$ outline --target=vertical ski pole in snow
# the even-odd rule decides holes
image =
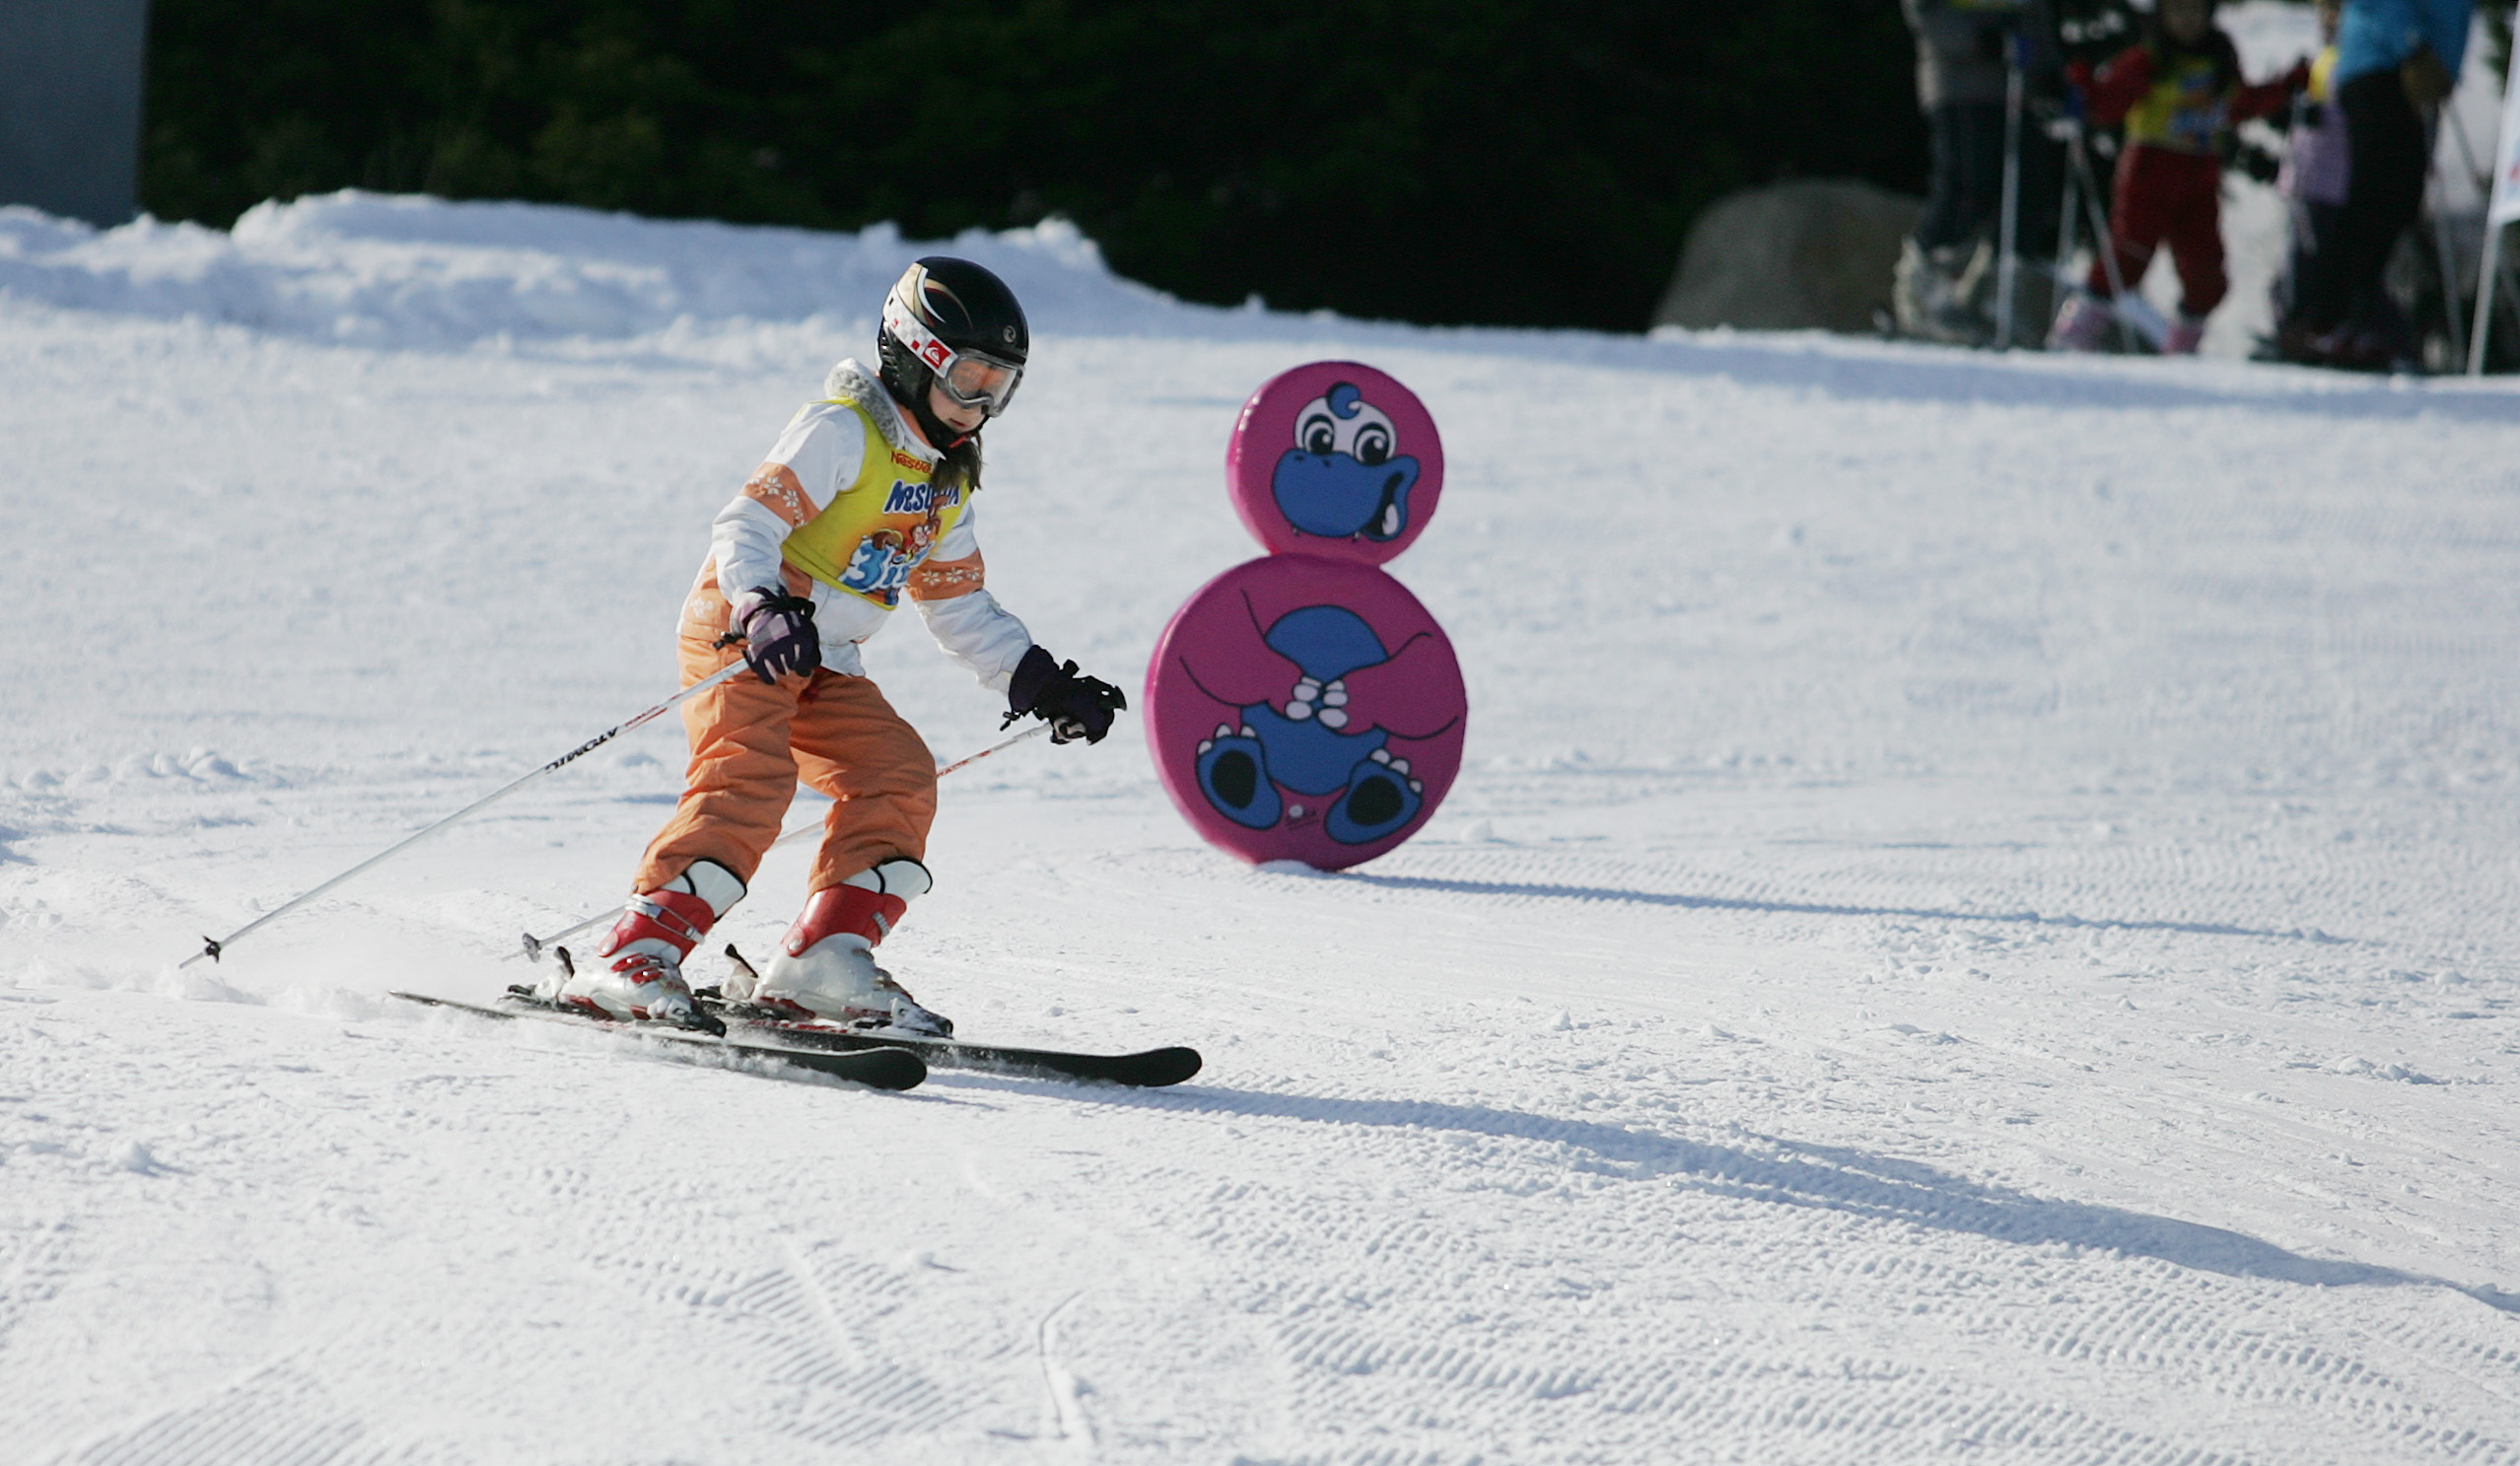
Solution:
[[[2460,141],[2460,154],[2467,164],[2467,176],[2478,179],[2485,190],[2485,251],[2478,255],[2478,318],[2467,327],[2467,376],[2485,376],[2485,349],[2494,333],[2494,285],[2502,284],[2502,310],[2513,314],[2512,325],[2520,325],[2520,288],[2512,284],[2512,267],[2502,261],[2502,230],[2520,211],[2512,202],[2512,184],[2520,184],[2520,170],[2509,164],[2520,143],[2511,133],[2520,133],[2520,82],[2502,88],[2502,130],[2494,138],[2494,166],[2491,173],[2478,167],[2478,149],[2467,140],[2467,125],[2454,105],[2443,105],[2442,116],[2449,119],[2449,133]]]
[[[2443,113],[2457,140],[2471,176],[2481,179],[2486,198],[2485,229],[2479,268],[2478,301],[2469,335],[2468,376],[2483,375],[2490,333],[2497,282],[2503,291],[2502,309],[2520,326],[2520,287],[2515,286],[2510,265],[2503,258],[2500,244],[2502,229],[2511,222],[2515,211],[2507,183],[2520,182],[2503,161],[2512,156],[2516,145],[2511,133],[2520,129],[2520,87],[2507,87],[2502,127],[2492,174],[2480,168],[2467,130],[2456,108],[2444,106]]]
[[[523,936],[522,955],[537,962],[547,948],[618,916],[623,908],[616,906],[549,936],[538,938],[528,933]],[[940,779],[1001,751],[1051,731],[1050,724],[1043,723],[988,747],[939,768],[936,775]],[[817,832],[817,825],[809,823],[780,836],[769,848],[774,850],[787,846]],[[510,952],[511,958],[521,953]]]
[[[2054,262],[2054,271],[2059,287],[2070,287],[2069,262],[2078,246],[2077,235],[2079,202],[2079,177],[2068,168],[2062,183],[2058,245]],[[2078,114],[2070,111],[2051,124],[2049,135],[2051,141],[2066,147],[2069,153],[2080,126]]]
[[[2131,355],[2137,351],[2135,330],[2127,313],[2127,285],[2119,268],[2115,239],[2089,160],[2084,130],[2078,125],[2068,141],[2068,161],[2079,182],[2078,192],[2088,210],[2095,239],[2095,250],[2112,293],[2111,310],[2124,351]]]
[[[532,782],[563,767],[616,737],[666,713],[697,694],[750,668],[740,659],[727,666],[446,817],[418,831],[383,851],[264,914],[222,939],[205,939],[205,948],[177,965],[186,966],[205,958],[217,961],[227,947],[249,933],[401,852],[499,802]]]
[[[1997,321],[1996,350],[2009,350],[2014,344],[2018,255],[2018,230],[2021,137],[2024,106],[2024,50],[2028,44],[2026,34],[2016,31],[2007,37],[2006,54],[2007,65],[2004,161],[1998,234],[1996,309]]]
[[[2445,328],[2451,359],[2464,364],[2470,354],[2465,333],[2466,319],[2461,304],[2456,249],[2447,213],[2448,190],[2439,156],[2440,122],[2449,109],[2446,105],[2433,107],[2426,134],[2428,163],[2426,179],[2440,277]]]

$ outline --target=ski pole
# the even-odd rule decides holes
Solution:
[[[543,950],[619,916],[624,907],[616,906],[549,936],[538,938],[528,933],[523,936],[522,955],[532,961],[539,961]],[[938,769],[936,776],[940,779],[1001,751],[1050,731],[1050,725],[1043,723]],[[790,845],[819,831],[817,824],[809,823],[781,835],[768,849],[775,850]],[[512,951],[511,957],[521,954]]]
[[[2479,376],[2484,372],[2497,282],[2505,298],[2500,303],[2504,313],[2520,323],[2520,286],[2515,286],[2511,266],[2503,260],[2500,243],[2502,226],[2488,222],[2479,268],[2478,306],[2469,336],[2468,376]],[[2443,114],[2457,141],[2470,175],[2478,180],[2479,190],[2491,208],[2492,180],[2489,171],[2480,169],[2468,132],[2456,108],[2444,106]]]
[[[2096,242],[2095,250],[2104,268],[2104,274],[2112,293],[2112,315],[2118,328],[2122,347],[2127,354],[2136,354],[2135,332],[2122,308],[2128,288],[2118,265],[2116,242],[2111,219],[2104,213],[2102,199],[2081,134],[2068,146],[2071,163],[2081,180],[2084,201],[2089,211]]]
[[[2068,285],[2070,276],[2068,263],[2078,246],[2076,232],[2078,226],[2079,180],[2068,168],[2061,185],[2061,211],[2059,225],[2059,243],[2052,271],[2058,285]],[[2052,141],[2070,147],[2072,137],[2080,125],[2078,118],[2069,115],[2060,119],[2053,125],[2050,135]]]
[[[1051,731],[1051,724],[1041,723],[1000,742],[966,756],[938,770],[938,777],[943,779],[946,775],[1015,745]]]
[[[2430,195],[2430,210],[2440,277],[2445,328],[2452,360],[2464,363],[2469,354],[2465,331],[2465,314],[2461,307],[2456,251],[2447,215],[2448,190],[2439,159],[2439,139],[2442,116],[2449,108],[2437,105],[2428,116],[2426,192]]]
[[[2024,104],[2024,54],[2028,41],[2026,34],[2016,31],[2007,37],[2006,53],[2005,141],[1999,213],[1996,299],[1998,329],[1995,345],[1999,352],[2013,347],[2016,324],[2014,317],[2018,254],[2018,228],[2021,138]]]
[[[567,765],[617,736],[659,717],[696,695],[749,669],[747,663],[739,659],[714,673],[442,819],[402,839],[386,849],[290,900],[220,939],[205,938],[205,948],[177,965],[186,966],[205,958],[217,961],[227,947],[249,933],[435,834],[450,827],[513,794],[532,782]]]

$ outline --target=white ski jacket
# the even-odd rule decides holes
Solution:
[[[931,484],[942,457],[909,423],[875,376],[854,360],[843,360],[825,381],[825,398],[800,409],[754,476],[713,521],[710,557],[683,612],[682,634],[712,639],[736,627],[734,611],[749,592],[772,587],[810,596],[826,668],[848,675],[865,675],[857,646],[881,629],[904,593],[915,602],[937,643],[988,686],[1001,692],[1031,642],[1028,630],[986,591],[971,490]]]

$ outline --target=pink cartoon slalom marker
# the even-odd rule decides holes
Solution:
[[[1398,846],[1425,824],[1459,771],[1467,696],[1449,640],[1419,600],[1377,567],[1416,539],[1440,496],[1442,457],[1432,420],[1413,394],[1391,378],[1363,364],[1336,362],[1301,366],[1271,381],[1246,403],[1227,454],[1229,487],[1242,520],[1274,553],[1226,571],[1192,596],[1162,633],[1150,668],[1146,696],[1150,744],[1161,782],[1184,816],[1210,842],[1253,863],[1292,859],[1325,871],[1353,866]]]

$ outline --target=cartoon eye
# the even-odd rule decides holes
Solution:
[[[1360,399],[1354,402],[1345,422],[1341,424],[1341,449],[1365,464],[1378,464],[1392,455],[1395,442],[1395,433],[1389,418],[1377,408]]]
[[[1296,450],[1316,456],[1347,453],[1367,465],[1376,465],[1392,457],[1396,438],[1389,417],[1363,399],[1352,384],[1336,384],[1327,394],[1308,403],[1296,414]]]

